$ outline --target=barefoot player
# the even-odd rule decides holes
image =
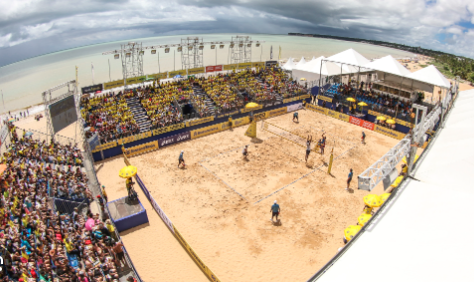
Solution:
[[[365,140],[366,136],[364,131],[362,131],[362,135],[361,140],[362,144],[365,144]]]
[[[182,150],[179,156],[179,160],[178,169],[180,166],[182,162],[184,168],[185,164],[184,158],[183,154],[184,156],[184,151]]]
[[[307,162],[307,160],[310,154],[311,150],[312,135],[311,138],[309,134],[308,136],[307,141],[307,149],[306,151],[305,162]]]
[[[247,160],[248,152],[248,145],[245,145],[244,150],[243,148],[242,154],[245,160],[246,158]]]
[[[293,123],[295,120],[296,118],[296,122],[299,122],[298,117],[298,112],[296,112],[298,111],[294,112],[293,117]]]

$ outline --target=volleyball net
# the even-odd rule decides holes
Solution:
[[[268,132],[288,141],[298,146],[305,148],[308,146],[306,144],[307,140],[305,136],[303,136],[299,135],[286,129],[271,123],[267,121],[263,121],[262,124],[262,129]],[[317,142],[312,142],[311,145],[311,150],[313,150],[317,149]]]

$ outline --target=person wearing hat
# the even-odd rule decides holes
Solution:
[[[275,200],[273,205],[271,206],[271,210],[269,211],[273,214],[272,215],[271,221],[273,222],[273,217],[277,217],[276,218],[277,223],[279,221],[278,218],[280,211],[280,206],[278,205],[276,200]]]
[[[104,199],[106,203],[108,202],[108,198],[107,194],[105,190],[105,186],[104,185],[100,186],[102,187],[102,194]]]
[[[178,169],[181,164],[182,163],[183,163],[183,167],[185,167],[184,155],[184,150],[182,150],[179,156],[179,160]]]

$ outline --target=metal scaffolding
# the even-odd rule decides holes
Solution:
[[[143,68],[143,60],[144,50],[142,43],[130,42],[126,43],[128,44],[121,44],[121,49],[117,50],[109,51],[102,53],[102,55],[107,55],[112,54],[120,56],[122,61],[122,70],[124,82],[124,85],[126,85],[127,78],[130,78],[144,75]]]
[[[252,56],[252,45],[253,41],[251,41],[251,37],[249,36],[233,36],[231,39],[231,63],[238,64],[238,63],[251,62]],[[261,42],[256,42],[259,43]]]
[[[185,39],[181,39],[181,53],[182,69],[188,69],[200,67],[203,67],[203,57],[204,43],[202,38],[196,37],[188,37]],[[178,47],[178,52],[180,51],[180,47]]]

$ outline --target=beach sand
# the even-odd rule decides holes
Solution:
[[[262,130],[259,122],[258,142],[254,143],[245,134],[246,126],[163,148],[154,152],[130,158],[131,163],[137,167],[139,175],[157,202],[199,256],[222,281],[305,281],[322,267],[343,245],[342,239],[344,228],[357,222],[357,217],[362,213],[363,197],[368,191],[345,190],[349,168],[354,168],[354,179],[350,187],[357,188],[357,176],[396,144],[397,140],[366,130],[367,145],[359,144],[362,128],[312,112],[304,110],[300,112],[300,124],[291,122],[291,113],[268,120],[288,130],[298,129],[300,133],[314,132],[313,139],[320,138],[323,127],[329,137],[325,156],[312,152],[307,166],[304,161],[305,148],[293,144]],[[200,281],[206,279],[166,228],[141,192],[137,191],[146,210],[151,224],[121,233],[123,240],[141,277],[146,281]],[[99,180],[106,186],[110,201],[126,195],[124,181],[116,175],[124,163],[122,158],[118,157],[96,164]],[[348,150],[353,142],[355,147],[345,152],[336,147],[332,175],[328,175],[326,166],[333,141],[338,137]],[[276,199],[281,206],[281,225],[271,223],[270,207]],[[178,157],[180,150],[185,150],[186,169],[177,169]],[[241,153],[242,147],[249,143],[249,162],[243,160]],[[254,202],[287,185],[285,189],[259,202]],[[292,184],[291,183],[307,173],[306,177]],[[373,192],[382,193],[382,188],[377,187]],[[238,195],[232,188],[239,192],[244,198]]]

